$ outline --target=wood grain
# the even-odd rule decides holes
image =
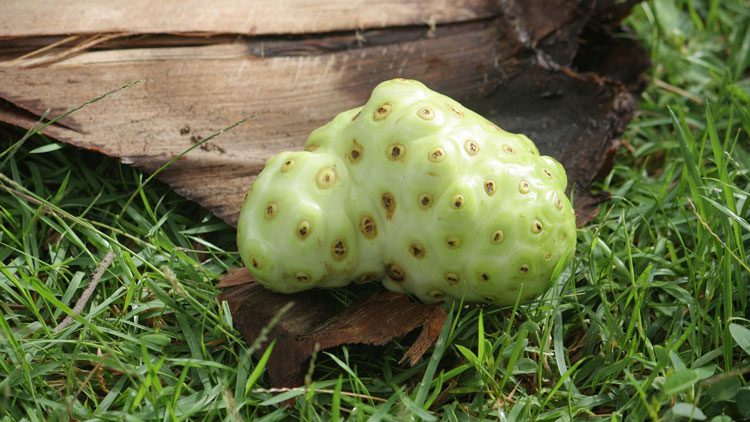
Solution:
[[[448,22],[461,22],[494,16],[500,12],[499,4],[491,0],[382,0],[375,2],[367,0],[332,0],[322,1],[300,0],[216,0],[212,1],[188,0],[125,0],[114,2],[94,0],[33,1],[23,0],[4,0],[0,17],[0,34],[5,37],[24,37],[65,34],[127,33],[131,34],[178,33],[225,33],[251,35],[282,34],[303,34],[416,25],[428,26]]]

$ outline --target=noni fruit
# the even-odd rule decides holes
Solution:
[[[575,215],[565,192],[567,180],[563,167],[552,157],[540,156],[535,144],[524,135],[507,132],[447,96],[434,92],[418,81],[399,79],[378,84],[366,105],[342,113],[310,135],[304,151],[283,152],[271,158],[252,185],[243,204],[238,225],[238,244],[242,259],[253,276],[268,289],[289,293],[312,288],[340,287],[353,282],[381,281],[392,291],[408,293],[427,303],[447,297],[505,305],[537,296],[548,287],[555,263],[570,256],[575,248]]]

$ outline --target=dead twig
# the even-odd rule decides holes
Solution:
[[[73,308],[73,315],[78,315],[82,312],[84,308],[93,294],[103,275],[106,270],[112,262],[115,256],[113,252],[109,251],[98,265],[93,274],[88,285],[78,300]],[[55,327],[53,331],[56,333],[61,331],[73,322],[73,316],[69,314],[62,322]]]

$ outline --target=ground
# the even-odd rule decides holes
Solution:
[[[55,143],[36,133],[21,143],[23,132],[4,133],[0,145],[0,410],[0,420],[145,420],[256,420],[303,419],[404,420],[409,414],[419,419],[592,420],[750,420],[750,334],[748,282],[750,278],[750,174],[750,4],[745,0],[657,0],[640,4],[626,23],[651,53],[650,86],[641,98],[639,112],[628,128],[613,171],[599,187],[613,194],[594,223],[578,231],[577,256],[543,299],[517,308],[473,307],[454,309],[439,345],[414,369],[397,364],[407,346],[396,341],[377,350],[353,345],[319,353],[303,388],[270,392],[263,362],[234,330],[226,306],[216,301],[216,281],[227,268],[239,266],[233,229],[181,197],[138,171],[98,155]],[[82,294],[98,263],[111,249],[115,257],[80,317],[57,333],[55,329]]]

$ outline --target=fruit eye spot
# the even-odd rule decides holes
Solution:
[[[377,279],[377,275],[373,273],[367,273],[360,277],[360,278],[356,283],[360,284],[364,284],[369,283]]]
[[[425,193],[422,194],[418,196],[418,203],[421,208],[424,209],[428,209],[432,205],[433,199],[432,195]]]
[[[377,108],[373,115],[374,120],[378,121],[383,119],[386,118],[392,109],[392,105],[389,103],[384,103]]]
[[[396,202],[394,197],[391,193],[387,192],[382,194],[381,199],[381,203],[383,207],[386,211],[387,218],[390,218],[394,212],[396,207]]]
[[[530,183],[527,181],[522,179],[518,184],[518,189],[520,193],[525,194],[529,193],[531,189]]]
[[[421,108],[417,111],[418,118],[419,117],[424,120],[429,120],[427,121],[434,119],[435,115],[435,114],[432,109],[425,107]]]
[[[398,144],[394,144],[394,145],[389,146],[387,150],[387,155],[388,159],[394,161],[399,159],[403,157],[405,150],[405,149],[402,145]]]
[[[255,258],[251,258],[251,266],[256,269],[259,269],[260,265],[258,260]]]
[[[463,111],[460,110],[452,105],[449,104],[448,107],[451,112],[458,117],[463,117],[464,115]]]
[[[288,159],[283,163],[282,168],[281,167],[282,172],[286,172],[290,170],[294,165],[295,164],[295,160],[293,159]]]
[[[467,153],[472,156],[476,155],[479,151],[479,147],[477,143],[471,140],[466,140],[468,141],[465,141],[464,147]]]
[[[495,193],[496,189],[496,185],[494,181],[495,180],[489,179],[484,182],[484,189],[488,196],[492,196]]]
[[[555,207],[559,210],[562,210],[563,206],[563,203],[561,199],[557,197],[556,197],[554,201],[554,203]]]
[[[357,112],[351,119],[351,121],[353,121],[357,119],[361,114],[361,110]]]
[[[348,156],[350,162],[355,163],[359,161],[362,157],[362,148],[360,144],[354,139],[352,142],[352,148],[349,153]]]
[[[546,251],[544,255],[545,260],[549,260],[552,256],[552,255],[551,251]]]
[[[334,167],[327,167],[322,169],[317,173],[316,178],[316,183],[319,189],[328,189],[332,188],[335,184],[337,176]]]
[[[304,149],[309,152],[312,151],[314,151],[319,148],[320,145],[318,144],[312,143],[314,144],[310,144],[306,145]]]
[[[458,274],[450,272],[449,272],[445,274],[445,279],[448,283],[450,285],[454,285],[458,283],[459,282],[459,278]]]
[[[299,272],[295,274],[295,277],[298,281],[303,282],[307,282],[310,280],[310,276],[303,272]]]
[[[447,237],[445,240],[448,247],[452,249],[456,249],[460,247],[461,243],[460,239],[456,237]]]
[[[437,299],[441,299],[445,296],[444,294],[441,290],[437,289],[433,289],[428,293],[432,298]]]
[[[511,146],[507,144],[503,144],[502,149],[505,153],[510,154],[515,154],[515,149]]]
[[[546,176],[550,179],[554,178],[553,177],[552,173],[547,169],[545,168],[543,171]]]
[[[334,241],[332,248],[332,254],[334,259],[339,261],[344,259],[346,255],[346,248],[343,240],[339,238]]]
[[[415,257],[418,258],[423,258],[425,255],[425,250],[423,246],[417,243],[412,243],[409,248],[410,253]]]
[[[504,239],[504,232],[501,230],[496,230],[491,236],[491,241],[494,243],[501,243]]]
[[[428,159],[432,162],[439,163],[445,160],[445,155],[444,150],[440,147],[434,147],[428,154]]]
[[[364,215],[360,222],[360,232],[367,238],[374,238],[377,234],[377,227],[373,218],[368,215]]]
[[[399,265],[394,263],[389,263],[391,264],[386,265],[386,271],[389,277],[393,280],[397,282],[401,282],[405,279],[405,275],[403,269]]]
[[[490,277],[489,274],[485,273],[481,273],[480,275],[480,279],[484,282],[485,282],[489,281]]]
[[[274,218],[275,217],[277,213],[278,207],[276,203],[271,203],[266,206],[265,211],[265,217],[270,220]]]
[[[523,274],[527,274],[529,271],[529,266],[526,264],[524,264],[519,267],[519,272]]]
[[[460,194],[454,196],[451,202],[451,207],[458,210],[462,208],[465,202],[465,198]]]
[[[541,222],[537,220],[535,220],[532,224],[531,228],[533,233],[538,234],[542,232],[543,230],[543,226]]]
[[[303,240],[307,238],[311,230],[310,229],[310,224],[308,221],[304,220],[298,224],[296,232],[299,239]]]

